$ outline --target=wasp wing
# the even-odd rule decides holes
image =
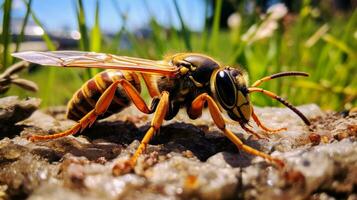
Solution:
[[[174,75],[178,72],[178,68],[169,64],[168,62],[164,61],[157,61],[139,58],[123,56],[118,56],[110,54],[90,52],[74,51],[53,51],[45,52],[27,51],[23,52],[13,53],[12,56],[34,63],[42,65],[69,67],[92,68],[113,69],[133,71],[147,73],[155,73],[165,75]]]

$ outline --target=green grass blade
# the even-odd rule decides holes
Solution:
[[[308,48],[310,48],[318,42],[316,41],[318,41],[327,33],[330,28],[328,24],[324,24],[305,42],[305,46]]]
[[[16,45],[15,52],[18,52],[20,48],[21,43],[24,41],[24,37],[25,31],[27,24],[30,14],[32,2],[32,0],[29,0],[27,4],[27,7],[25,17],[23,21],[23,22],[20,33],[16,42]]]
[[[182,32],[185,45],[185,46],[188,51],[192,51],[192,48],[190,38],[190,33],[187,29],[183,20],[182,15],[178,6],[177,1],[178,0],[174,0],[174,4],[176,12],[179,18],[181,26],[181,30]]]
[[[165,53],[164,51],[165,47],[164,48],[165,43],[164,40],[162,40],[160,36],[161,36],[164,31],[157,21],[154,16],[154,12],[150,7],[147,2],[148,1],[143,1],[144,5],[144,6],[149,14],[150,21],[150,25],[152,32],[151,31],[151,36],[152,40],[155,45],[154,46],[155,54],[157,55],[161,55]]]
[[[80,49],[85,51],[89,51],[89,43],[88,34],[85,17],[85,13],[82,0],[77,0],[76,8],[77,20],[79,30],[81,35],[80,44]]]
[[[42,34],[42,38],[45,42],[48,49],[48,50],[53,51],[57,50],[56,49],[56,47],[54,43],[46,32],[44,31],[43,36]],[[36,24],[36,25],[40,26],[43,30],[45,29],[42,27],[44,27],[35,14],[31,11],[31,14],[32,18]]]
[[[223,1],[221,0],[216,0],[216,6],[214,12],[213,24],[212,28],[212,32],[210,40],[210,51],[214,52],[219,45],[218,46],[218,41],[220,26],[220,20],[221,16],[222,6]]]
[[[356,30],[357,22],[357,9],[354,9],[354,11],[350,17],[350,18],[347,23],[347,24],[344,29],[344,34],[342,36],[342,40],[345,42],[349,42],[349,40],[352,35],[351,33],[352,33]]]
[[[49,68],[48,72],[47,81],[45,88],[43,88],[44,94],[44,102],[41,104],[44,106],[51,104],[51,102],[55,101],[54,99],[54,95],[52,95],[54,83],[54,81],[56,78],[56,69],[54,68]],[[25,3],[30,10],[31,16],[36,25],[37,25],[43,29],[44,31],[42,38],[45,42],[48,49],[48,50],[52,51],[56,50],[56,47],[54,43],[46,32],[43,25],[32,10],[29,4],[24,0]]]
[[[126,16],[127,16],[120,8],[118,3],[119,2],[115,0],[111,0],[112,5],[115,10],[117,15],[118,15],[119,19],[121,19],[122,23],[121,27],[119,29],[115,35],[112,41],[111,42],[110,48],[111,50],[116,52],[120,46],[121,39],[126,29],[127,21],[128,21]]]
[[[102,40],[100,27],[99,20],[99,1],[97,0],[96,2],[95,19],[95,23],[93,29],[92,27],[91,35],[90,50],[92,51],[99,52],[101,49],[101,42]]]
[[[82,0],[77,0],[76,7],[77,23],[78,27],[81,37],[79,42],[79,46],[80,50],[85,51],[90,51],[90,42],[89,38],[88,33],[85,16],[85,12]],[[92,69],[86,69],[86,73],[84,77],[82,78],[85,80],[87,80],[91,78],[93,74]]]
[[[330,34],[326,34],[323,38],[323,40],[337,47],[341,50],[348,54],[350,57],[355,59],[356,57],[356,52],[345,43],[337,38],[333,36]]]
[[[6,67],[5,68],[11,63],[10,49],[9,49],[11,42],[11,29],[10,31],[11,23],[11,12],[12,0],[5,0],[4,4],[3,13],[4,13],[3,18],[2,31],[3,31],[1,35],[2,35],[3,54],[2,67]]]
[[[90,51],[99,52],[101,51],[102,34],[100,29],[99,16],[100,5],[98,0],[96,2],[95,18],[95,22],[94,26],[91,31],[91,38],[90,47]],[[89,69],[91,77],[92,76],[93,76],[99,72],[100,70],[96,68],[92,68],[94,69]]]
[[[208,0],[203,1],[205,2],[205,13],[204,28],[202,34],[202,47],[203,51],[207,51],[208,49],[208,45],[209,29],[208,23],[209,13],[209,5],[210,5]]]
[[[36,25],[40,27],[44,32],[42,36],[42,38],[46,44],[48,50],[52,51],[56,50],[56,47],[54,43],[49,36],[45,30],[43,25],[37,17],[33,11],[29,3],[31,2],[26,2],[26,0],[23,0],[23,2],[27,7],[32,18]]]

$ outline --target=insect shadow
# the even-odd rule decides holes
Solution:
[[[166,154],[171,152],[175,152],[181,154],[186,151],[189,151],[201,161],[205,161],[217,153],[222,152],[223,158],[227,163],[233,167],[245,167],[250,165],[253,156],[243,151],[239,151],[235,145],[217,130],[209,131],[205,131],[199,127],[192,124],[181,122],[174,122],[161,127],[159,133],[156,134],[149,144],[154,145],[161,145],[159,152],[162,154]],[[126,146],[130,144],[135,140],[141,141],[149,127],[148,125],[137,127],[132,122],[126,121],[116,121],[114,122],[106,121],[95,123],[90,129],[86,129],[82,134],[92,142],[101,141],[111,142]],[[260,150],[260,144],[255,140],[251,140],[245,141],[241,133],[239,137],[249,145]]]

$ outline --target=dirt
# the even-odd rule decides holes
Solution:
[[[297,107],[311,120],[312,124],[309,128],[287,108],[255,108],[258,115],[267,126],[272,128],[287,127],[287,131],[283,131],[273,135],[269,135],[268,139],[257,139],[243,131],[236,123],[229,121],[228,127],[248,145],[284,160],[287,165],[286,169],[279,170],[259,157],[255,157],[237,149],[214,125],[208,112],[204,112],[202,118],[192,121],[182,112],[173,120],[166,122],[151,142],[146,151],[139,159],[134,172],[116,177],[112,176],[112,166],[116,162],[125,160],[134,152],[149,126],[151,115],[144,115],[131,106],[122,112],[100,121],[80,134],[48,141],[31,142],[26,139],[30,134],[51,134],[65,130],[76,123],[65,119],[65,107],[54,107],[41,111],[37,110],[38,104],[32,102],[35,107],[18,106],[25,101],[15,98],[9,107],[21,107],[23,116],[13,120],[15,114],[8,114],[1,123],[0,158],[0,199],[112,199],[274,199],[357,199],[357,169],[357,113],[338,113],[321,111],[317,105],[306,105]],[[2,104],[1,112],[12,111]],[[254,130],[259,129],[252,123]],[[29,114],[33,113],[28,119]]]

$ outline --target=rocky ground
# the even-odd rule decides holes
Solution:
[[[37,110],[40,101],[36,99],[19,100],[15,97],[0,98],[0,199],[20,199],[27,198],[32,200],[53,199],[64,200],[75,199],[249,199],[357,199],[357,112],[334,113],[321,111],[317,105],[306,105],[298,107],[313,123],[309,128],[287,108],[256,108],[258,115],[267,126],[274,128],[287,126],[288,130],[270,136],[270,139],[256,139],[243,131],[236,123],[230,122],[228,126],[235,133],[248,145],[282,159],[288,164],[285,170],[278,170],[260,158],[249,155],[239,150],[215,128],[209,114],[205,112],[200,119],[193,121],[188,119],[185,113],[181,113],[172,121],[166,122],[150,144],[145,154],[140,157],[134,173],[113,177],[111,171],[114,162],[127,159],[135,150],[148,127],[151,116],[143,115],[131,107],[120,113],[97,123],[91,128],[78,135],[42,142],[31,142],[25,139],[29,134],[52,134],[66,129],[75,123],[64,118],[65,107],[50,108],[44,111]]]

